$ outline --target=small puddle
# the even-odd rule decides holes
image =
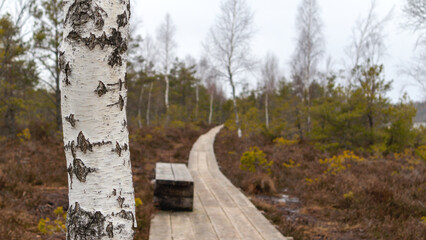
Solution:
[[[277,204],[281,203],[290,204],[296,204],[300,203],[300,200],[296,197],[292,197],[286,194],[280,194],[277,196],[272,196],[260,195],[256,195],[257,198],[267,202]]]

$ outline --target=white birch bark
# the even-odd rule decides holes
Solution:
[[[143,98],[144,90],[145,89],[144,84],[141,84],[140,92],[138,102],[138,113],[137,111],[138,127],[141,128],[142,128],[142,118],[141,114],[142,108],[142,102]]]
[[[62,108],[64,140],[68,171],[69,193],[69,208],[67,218],[67,240],[82,239],[133,239],[134,229],[136,227],[134,193],[132,179],[126,114],[127,90],[127,83],[125,78],[127,57],[127,45],[129,28],[130,6],[129,0],[69,0],[64,3],[65,21],[64,38],[60,55],[61,76]]]
[[[213,112],[213,110],[214,96],[212,92],[210,95],[210,105],[209,118],[209,122],[208,120],[209,126],[212,122]]]

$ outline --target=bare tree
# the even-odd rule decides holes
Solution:
[[[408,27],[412,28],[415,32],[419,32],[420,34],[419,39],[419,43],[421,43],[426,44],[426,1],[422,0],[406,0],[406,4],[403,10],[406,16],[406,23]]]
[[[425,54],[426,46],[426,1],[422,0],[406,0],[406,4],[403,10],[405,14],[406,18],[406,26],[411,29],[415,32],[419,34],[417,42],[416,50],[417,50],[413,59],[408,66],[403,67],[402,72],[403,73],[413,79],[417,84],[421,86],[424,93],[426,93],[426,52]]]
[[[322,22],[320,16],[319,8],[316,0],[303,0],[299,6],[296,22],[296,26],[298,31],[297,45],[292,60],[292,75],[297,77],[300,87],[302,91],[302,95],[306,95],[307,117],[307,131],[310,132],[311,119],[310,112],[311,99],[310,88],[311,85],[318,72],[317,69],[318,64],[324,52],[324,40],[322,32]]]
[[[250,43],[254,33],[253,28],[253,20],[254,16],[246,0],[224,0],[220,6],[221,11],[216,20],[215,24],[210,30],[207,41],[204,45],[214,64],[221,76],[226,77],[231,87],[232,91],[233,102],[235,117],[235,121],[238,131],[238,136],[241,137],[242,135],[238,113],[236,93],[236,82],[240,80],[241,73],[251,68],[253,64],[250,54]]]
[[[263,66],[261,70],[263,84],[263,88],[265,99],[265,120],[266,128],[269,129],[269,121],[270,123],[269,114],[269,95],[273,93],[275,91],[277,82],[279,75],[278,58],[274,55],[272,53],[268,53],[264,61]]]
[[[165,100],[167,123],[169,120],[169,73],[173,60],[174,56],[174,52],[177,46],[175,41],[176,27],[173,23],[170,14],[166,14],[164,21],[159,27],[157,31],[157,34],[159,49],[158,48],[160,54],[162,65],[166,86],[165,91],[165,96],[164,94]]]
[[[6,1],[7,0],[1,0],[0,3],[0,14],[2,10]]]
[[[372,0],[370,8],[367,16],[358,20],[355,25],[352,32],[352,41],[345,51],[350,61],[347,68],[348,72],[348,89],[351,88],[355,79],[359,79],[359,76],[355,76],[356,71],[352,71],[360,64],[369,64],[370,66],[379,64],[386,51],[385,38],[384,30],[387,24],[391,19],[393,10],[390,10],[386,16],[382,18],[378,18],[376,11],[376,1]]]
[[[132,240],[136,226],[134,192],[132,179],[126,111],[127,99],[127,91],[126,70],[129,33],[130,5],[129,0],[120,0],[82,1],[66,1],[64,7],[65,19],[64,36],[60,56],[62,109],[65,152],[66,156],[69,188],[69,206],[66,223],[67,239],[71,240],[84,239],[109,239]]]

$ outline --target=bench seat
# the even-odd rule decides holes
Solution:
[[[155,174],[154,204],[163,210],[192,211],[193,207],[194,187],[194,183],[193,179],[188,170],[185,164],[167,163],[156,163]]]

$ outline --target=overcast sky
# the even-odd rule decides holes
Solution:
[[[165,14],[169,12],[177,28],[176,40],[178,44],[178,57],[182,59],[188,54],[197,58],[204,52],[201,44],[215,20],[215,16],[219,13],[220,0],[135,0],[133,6],[134,18],[141,22],[139,31],[142,35],[148,33],[155,36],[158,25],[164,20]],[[288,78],[289,72],[288,67],[291,55],[294,49],[297,34],[295,24],[297,9],[300,0],[247,0],[255,14],[255,27],[257,31],[252,43],[252,51],[258,58],[263,58],[269,50],[279,57],[282,70]],[[389,95],[393,101],[397,101],[405,90],[413,100],[422,100],[422,95],[419,88],[410,84],[410,80],[398,73],[401,65],[410,60],[413,55],[416,36],[411,32],[402,30],[401,25],[403,21],[401,10],[406,0],[377,0],[377,12],[379,17],[383,17],[394,7],[393,18],[386,28],[386,35],[387,55],[382,59],[385,66],[385,76],[387,80],[394,80],[393,89]],[[326,56],[331,56],[336,69],[342,68],[342,62],[345,56],[344,50],[350,41],[353,28],[358,18],[366,16],[371,4],[370,0],[318,0],[324,25],[324,33],[326,44]]]

